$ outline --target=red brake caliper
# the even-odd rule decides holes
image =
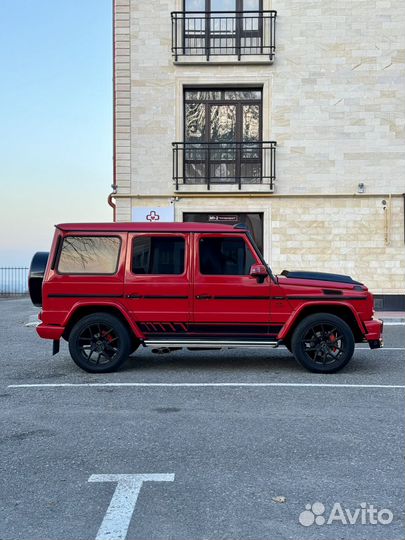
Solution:
[[[335,334],[330,334],[329,338],[332,343],[335,343],[336,342],[336,338]],[[335,351],[337,350],[335,346],[333,349],[333,352],[337,352]]]
[[[111,342],[113,338],[112,337],[107,331],[103,330],[101,333],[102,337],[105,338],[110,342]]]

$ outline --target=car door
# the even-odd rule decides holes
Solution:
[[[159,336],[184,332],[190,319],[191,296],[190,266],[188,262],[190,257],[189,240],[188,234],[152,233],[129,234],[129,246],[126,265],[125,286],[125,303],[130,315],[144,333],[148,336]]]
[[[260,260],[252,246],[246,234],[218,234],[204,233],[194,235],[194,248],[195,252],[194,269],[193,313],[194,317],[192,325],[195,333],[214,335],[232,335],[252,337],[268,337],[276,334],[270,324],[270,276],[258,278],[250,275],[250,267],[254,264],[261,264]]]

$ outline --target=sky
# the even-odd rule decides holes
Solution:
[[[73,221],[112,221],[112,209],[107,203],[107,197],[111,190],[112,172],[112,0],[0,0],[0,177],[1,199],[0,222],[0,266],[28,266],[35,251],[48,251],[56,223]]]

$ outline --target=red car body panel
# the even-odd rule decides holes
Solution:
[[[225,225],[212,225],[201,223],[96,223],[57,225],[43,281],[41,323],[36,330],[42,338],[57,340],[65,335],[65,330],[79,311],[115,310],[125,319],[136,337],[142,341],[151,336],[184,335],[238,336],[267,338],[276,341],[288,341],[297,322],[305,313],[326,312],[348,313],[356,326],[352,331],[364,341],[374,343],[381,339],[383,322],[373,319],[373,297],[366,287],[356,282],[348,283],[317,279],[301,279],[269,275],[259,279],[251,275],[202,275],[199,269],[199,241],[204,237],[229,235],[244,239],[256,265],[264,262],[247,231]],[[112,275],[62,274],[57,271],[59,252],[63,236],[117,236],[121,243],[116,273]],[[173,236],[185,238],[185,263],[183,275],[171,275],[134,274],[131,268],[133,239],[143,235]]]
[[[378,319],[372,319],[374,320],[365,321],[364,323],[366,328],[365,339],[365,340],[369,342],[373,341],[377,341],[381,339],[382,334],[383,330],[383,321],[382,321]]]

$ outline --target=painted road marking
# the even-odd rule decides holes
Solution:
[[[262,383],[228,382],[206,383],[151,383],[107,382],[105,383],[42,383],[9,385],[7,388],[74,388],[87,387],[85,388],[98,387],[165,387],[169,388],[188,387],[311,387],[350,388],[370,388],[393,389],[404,389],[405,385],[375,384],[322,383]]]
[[[110,503],[100,527],[95,540],[124,540],[126,536],[136,504],[143,482],[173,482],[175,474],[98,474],[90,476],[88,482],[117,482],[117,486],[115,490]]]

